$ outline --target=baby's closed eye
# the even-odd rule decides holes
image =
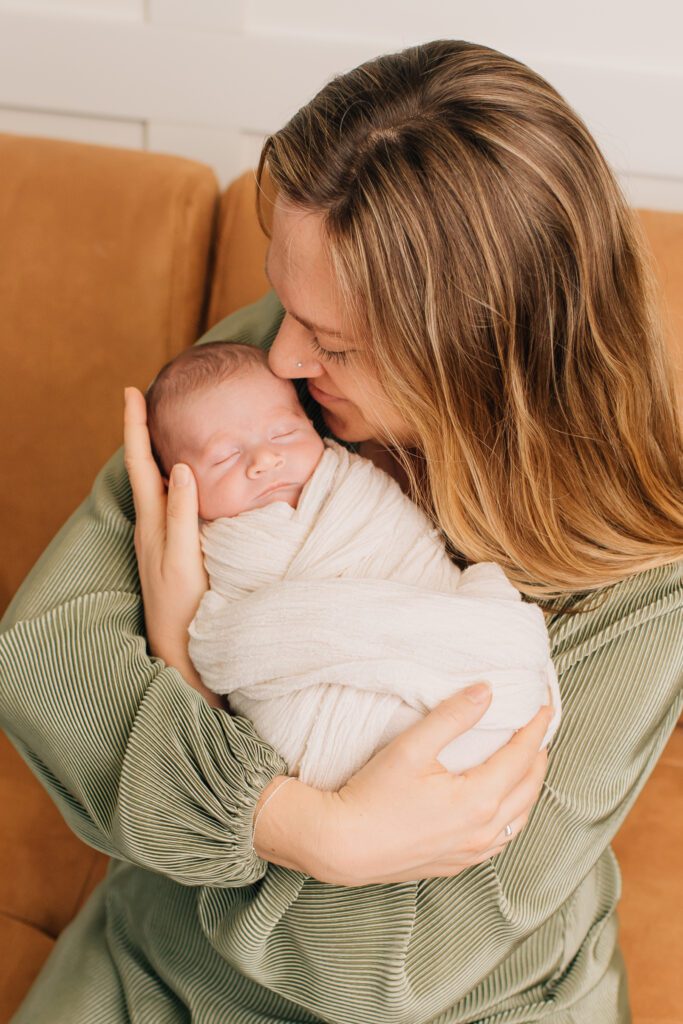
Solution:
[[[212,468],[213,468],[230,463],[232,461],[236,461],[239,456],[240,452],[238,451],[234,451],[224,455],[220,456],[216,461],[212,463]]]
[[[291,427],[284,429],[276,429],[271,435],[271,439],[276,440],[274,439],[284,438],[288,437],[293,436],[298,433],[300,428],[296,427]]]

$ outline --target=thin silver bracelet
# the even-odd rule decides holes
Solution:
[[[256,856],[260,856],[256,852],[254,844],[256,828],[259,819],[261,815],[270,801],[288,782],[297,780],[298,776],[290,776],[273,791],[266,800],[260,809],[254,821],[252,832],[252,850]]]

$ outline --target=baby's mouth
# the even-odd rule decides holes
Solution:
[[[263,492],[257,496],[259,499],[268,496],[276,491],[288,489],[291,489],[299,485],[293,483],[280,483],[272,485]]]

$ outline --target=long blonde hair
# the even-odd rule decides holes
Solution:
[[[418,458],[396,446],[418,500],[434,518],[453,550],[469,561],[497,561],[523,592],[543,596],[590,591],[683,555],[683,452],[681,429],[646,257],[634,219],[611,172],[584,124],[547,82],[524,65],[487,47],[456,41],[437,41],[373,60],[333,80],[264,145],[258,181],[267,169],[278,192],[291,203],[322,214],[327,248],[356,338],[363,338],[387,396],[417,436]]]

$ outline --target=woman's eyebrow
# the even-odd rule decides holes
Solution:
[[[286,310],[287,314],[294,319],[310,332],[317,334],[323,334],[330,337],[341,339],[343,338],[342,333],[329,328],[314,324],[290,310]],[[271,287],[275,290],[268,268],[267,256],[264,265],[264,273]]]

